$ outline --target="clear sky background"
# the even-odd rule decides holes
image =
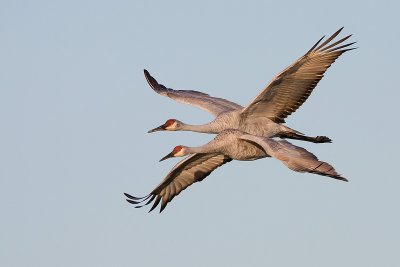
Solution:
[[[51,1],[10,1],[0,0],[0,266],[8,266],[271,266],[399,266],[400,228],[399,126],[398,119],[399,6],[398,1],[292,1]],[[169,118],[176,118],[189,123],[205,123],[213,118],[205,112],[154,94],[144,79],[143,69],[147,68],[161,83],[174,88],[199,90],[246,105],[269,81],[273,76],[306,52],[323,35],[329,35],[344,25],[342,36],[352,33],[359,49],[344,54],[330,69],[306,103],[287,120],[287,125],[310,135],[328,135],[334,143],[320,145],[297,142],[331,164],[351,182],[346,183],[315,175],[292,172],[276,160],[266,159],[250,162],[232,162],[214,172],[204,181],[189,188],[172,201],[163,213],[147,213],[147,209],[135,209],[124,200],[123,191],[140,196],[150,192],[164,177],[178,160],[157,161],[176,145],[201,145],[214,136],[187,132],[146,134],[148,130],[159,125]]]

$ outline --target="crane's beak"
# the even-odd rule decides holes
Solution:
[[[172,152],[167,155],[158,161],[160,162],[172,157],[174,157],[174,153],[175,154],[173,150]]]
[[[160,131],[164,131],[165,129],[165,125],[164,124],[160,126],[150,130],[147,132],[150,133]]]

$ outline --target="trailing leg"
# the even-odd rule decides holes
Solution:
[[[330,143],[333,141],[328,137],[324,136],[320,136],[312,137],[296,133],[290,132],[285,132],[280,134],[279,133],[278,137],[283,138],[298,140],[311,142],[316,143]]]

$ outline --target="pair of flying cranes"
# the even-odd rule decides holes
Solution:
[[[164,210],[168,203],[183,190],[194,183],[201,181],[217,168],[233,160],[255,160],[266,157],[272,157],[279,160],[293,171],[313,173],[344,181],[348,180],[336,172],[333,166],[318,159],[315,155],[303,148],[296,146],[285,140],[272,138],[276,137],[300,140],[317,143],[328,143],[332,141],[326,136],[309,137],[284,125],[285,118],[295,111],[304,103],[323,76],[325,72],[338,57],[344,53],[355,48],[350,46],[356,42],[343,44],[351,35],[334,42],[335,37],[341,32],[342,28],[322,43],[323,37],[304,55],[273,78],[266,88],[245,107],[225,99],[213,97],[201,92],[189,90],[176,90],[168,88],[156,81],[146,69],[144,73],[148,83],[156,93],[173,99],[178,102],[195,106],[211,113],[216,118],[209,123],[202,125],[190,125],[175,119],[169,119],[162,125],[149,131],[191,131],[205,133],[217,134],[215,138],[207,144],[197,147],[177,146],[160,161],[173,157],[187,157],[175,165],[165,178],[151,193],[144,197],[135,197],[126,193],[127,201],[139,208],[154,202],[149,212],[156,208],[161,201],[160,213]]]

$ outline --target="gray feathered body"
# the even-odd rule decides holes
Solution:
[[[247,133],[254,135],[268,137],[273,137],[278,135],[282,133],[296,133],[296,134],[300,133],[292,129],[281,124],[276,123],[270,119],[265,117],[258,117],[257,119],[253,119],[243,118],[241,110],[237,110],[226,112],[221,114],[212,121],[207,126],[212,133],[219,133],[222,131],[230,129],[235,129]]]
[[[239,138],[247,133],[237,130],[229,129],[221,132],[210,142],[200,147],[196,148],[189,148],[195,153],[219,153],[227,156],[235,160],[247,161],[254,160],[270,156],[266,153],[263,148],[250,142],[246,140]]]
[[[222,154],[232,159],[237,160],[246,161],[255,160],[266,157],[273,157],[279,160],[289,168],[298,172],[309,172],[334,178],[347,181],[344,177],[340,176],[330,164],[319,160],[316,156],[305,149],[294,145],[284,140],[275,140],[271,138],[249,134],[239,130],[229,129],[221,132],[210,142],[200,147],[188,148],[191,153],[213,153]]]

